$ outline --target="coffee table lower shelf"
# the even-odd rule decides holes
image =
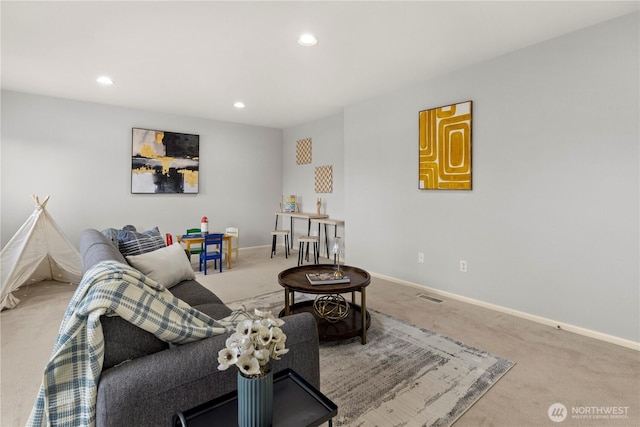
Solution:
[[[293,304],[290,308],[290,314],[306,312],[313,314],[316,319],[318,328],[318,336],[321,341],[337,341],[360,336],[364,336],[362,328],[362,311],[361,306],[353,303],[349,303],[350,306],[348,315],[343,319],[336,322],[329,321],[321,317],[315,310],[313,305],[314,301],[304,301]],[[371,318],[367,310],[366,315],[366,329],[370,328]],[[284,316],[284,308],[279,314],[279,318]]]
[[[337,415],[338,407],[330,400],[291,369],[286,369],[274,375],[273,395],[273,427],[315,427],[327,422],[332,426],[332,419]],[[176,427],[237,426],[237,391],[234,391],[197,407],[184,412],[176,411],[172,425]]]

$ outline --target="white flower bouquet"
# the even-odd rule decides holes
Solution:
[[[285,346],[287,337],[280,328],[285,323],[281,319],[274,317],[271,312],[263,312],[256,309],[255,314],[258,318],[251,320],[245,320],[237,324],[236,331],[226,339],[226,347],[219,351],[218,356],[219,370],[225,370],[235,364],[242,376],[252,378],[258,378],[264,376],[271,370],[271,360],[277,360],[289,351]]]

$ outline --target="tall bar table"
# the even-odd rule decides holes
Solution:
[[[275,230],[279,229],[278,228],[278,222],[279,216],[286,216],[290,217],[290,225],[291,235],[290,244],[290,248],[293,248],[293,240],[294,235],[293,222],[294,219],[303,219],[307,221],[308,226],[307,231],[307,235],[311,234],[310,233],[311,227],[311,219],[317,219],[328,218],[328,215],[324,214],[311,213],[297,212],[285,212],[279,211],[275,213],[276,218],[275,221]]]

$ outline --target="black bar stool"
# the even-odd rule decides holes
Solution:
[[[271,259],[276,253],[276,242],[277,236],[284,236],[285,253],[285,257],[288,258],[289,253],[289,230],[275,230],[271,232],[272,238]]]
[[[298,266],[302,265],[305,257],[305,242],[307,245],[307,249],[306,258],[307,262],[309,260],[308,255],[308,248],[310,243],[314,244],[313,245],[313,263],[318,265],[319,261],[318,246],[319,240],[318,236],[299,236],[299,243]]]

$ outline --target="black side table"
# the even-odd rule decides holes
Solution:
[[[272,427],[300,427],[304,426],[313,427],[319,426],[326,422],[332,427],[332,419],[337,415],[338,407],[330,400],[291,369],[286,369],[274,375],[273,420]],[[237,426],[237,390],[184,412],[177,411],[173,418],[172,426],[176,427],[223,426]]]

